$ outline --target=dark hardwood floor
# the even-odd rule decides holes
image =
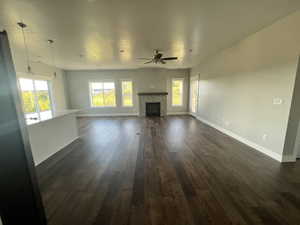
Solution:
[[[83,118],[79,120],[80,138],[54,157],[39,166],[38,171],[41,189],[48,219],[50,225],[190,225],[215,224],[219,225],[240,224],[257,225],[266,224],[275,225],[300,225],[300,163],[281,164],[219,132],[189,116],[172,116],[164,118]]]

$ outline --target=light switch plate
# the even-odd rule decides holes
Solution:
[[[276,105],[281,105],[283,102],[284,101],[280,98],[274,98],[273,100],[273,104]]]

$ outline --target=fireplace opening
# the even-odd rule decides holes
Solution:
[[[160,103],[158,102],[153,102],[149,103],[146,103],[146,116],[160,116]]]

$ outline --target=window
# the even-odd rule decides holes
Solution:
[[[122,81],[122,105],[125,107],[132,107],[133,105],[133,85],[132,81],[126,80],[128,81]]]
[[[172,106],[182,106],[183,102],[183,79],[173,79],[172,82]]]
[[[49,88],[49,82],[44,80],[34,80],[30,79],[20,78],[19,81],[20,88],[21,92],[21,96],[23,105],[23,110],[25,114],[26,119],[29,124],[37,120],[44,120],[49,118],[52,117],[52,107]]]
[[[115,85],[114,82],[91,82],[90,85],[90,98],[91,106],[94,107],[115,107],[116,105],[115,89]]]

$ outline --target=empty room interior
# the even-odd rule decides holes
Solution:
[[[0,225],[221,225],[300,225],[300,160],[300,73],[300,0],[229,0],[225,1],[205,0],[71,0],[0,0]]]

